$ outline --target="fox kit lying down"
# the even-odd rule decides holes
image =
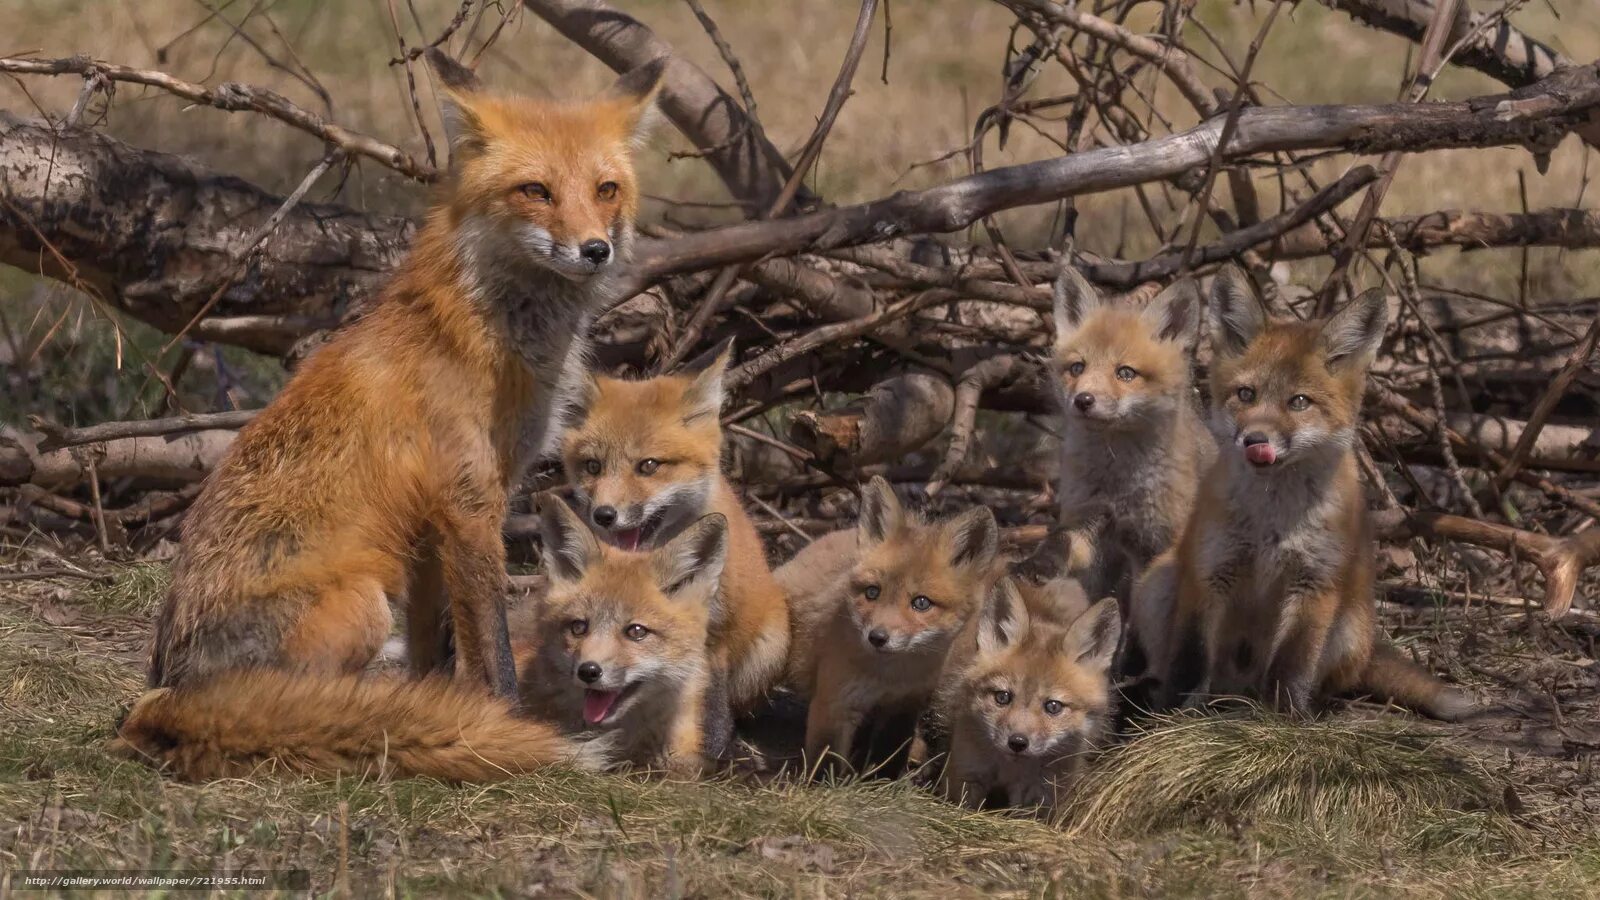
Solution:
[[[1305,712],[1315,696],[1359,690],[1372,693],[1441,719],[1456,719],[1473,709],[1468,698],[1410,662],[1376,632],[1371,545],[1365,503],[1353,451],[1366,373],[1384,335],[1388,312],[1381,291],[1365,292],[1329,319],[1310,322],[1269,320],[1246,281],[1232,280],[1213,293],[1213,427],[1222,448],[1177,547],[1148,571],[1139,587],[1140,605],[1173,610],[1161,674],[1166,705],[1186,696],[1245,693],[1294,712]]]
[[[525,711],[572,734],[592,730],[608,736],[604,746],[616,762],[659,767],[681,774],[699,774],[704,764],[702,744],[707,692],[713,674],[707,655],[708,633],[717,616],[717,585],[727,553],[726,520],[715,512],[691,523],[672,540],[647,553],[626,552],[601,543],[560,498],[548,494],[540,499],[540,528],[550,585],[539,612],[533,650],[522,662],[521,698]]]
[[[564,437],[563,457],[581,514],[607,543],[630,550],[656,549],[706,513],[719,513],[727,522],[727,556],[720,580],[720,607],[726,615],[711,624],[715,688],[734,712],[747,712],[779,680],[788,651],[789,627],[787,604],[769,569],[761,539],[720,465],[722,434],[718,416],[723,402],[722,380],[732,349],[725,346],[674,375],[632,381],[592,375],[586,387],[581,418]],[[720,740],[732,729],[729,720],[716,726]]]
[[[1103,737],[1113,702],[1109,671],[1121,629],[1117,600],[1109,597],[1090,607],[1081,587],[1072,580],[1059,580],[1039,586],[1005,577],[995,583],[977,621],[975,643],[962,660],[953,659],[940,690],[939,708],[950,729],[950,747],[939,782],[946,798],[972,806],[1057,806],[1088,753]]]
[[[1191,349],[1197,336],[1201,302],[1192,280],[1175,282],[1143,306],[1106,299],[1069,264],[1064,264],[1055,284],[1053,367],[1055,390],[1062,412],[1059,494],[1062,523],[1079,526],[1072,536],[1090,546],[1086,567],[1079,575],[1089,596],[1127,595],[1133,580],[1174,541],[1192,505],[1199,478],[1215,456],[1214,442],[1199,416],[1191,375]]]
[[[990,509],[980,507],[943,522],[926,523],[904,510],[886,480],[875,477],[862,491],[860,522],[855,530],[835,532],[812,543],[777,572],[780,584],[789,593],[795,636],[788,677],[792,687],[810,700],[804,747],[809,764],[818,765],[828,751],[859,769],[881,762],[864,748],[857,754],[858,729],[895,720],[904,734],[887,739],[896,754],[912,735],[910,726],[928,705],[951,646],[968,626],[997,573],[998,530]]]

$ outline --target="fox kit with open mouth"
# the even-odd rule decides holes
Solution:
[[[723,378],[732,350],[726,345],[669,376],[630,381],[591,374],[582,392],[581,413],[563,441],[563,458],[580,512],[604,542],[632,552],[659,547],[706,513],[718,513],[727,520],[727,561],[721,573],[719,604],[725,615],[712,625],[711,649],[718,691],[734,714],[749,711],[779,679],[789,648],[788,610],[784,595],[772,577],[761,539],[721,466]],[[719,741],[725,741],[732,724],[724,722]]]
[[[998,529],[991,511],[982,506],[941,522],[926,523],[904,510],[886,480],[876,477],[863,488],[858,528],[826,535],[804,549],[778,572],[779,582],[790,592],[795,639],[788,677],[792,687],[810,700],[804,748],[810,765],[820,763],[828,752],[860,769],[880,761],[855,753],[858,731],[875,720],[897,720],[905,734],[886,750],[898,754],[911,735],[908,726],[928,705],[952,645],[967,627],[997,574]]]
[[[607,752],[618,762],[658,767],[680,774],[698,774],[706,763],[703,744],[708,691],[714,674],[707,651],[712,624],[719,616],[717,586],[727,555],[727,520],[714,512],[691,523],[664,545],[645,553],[624,551],[602,543],[558,496],[541,497],[539,516],[549,590],[542,600],[532,652],[523,661],[521,697],[525,711],[572,734],[595,730],[606,737]]]
[[[1161,674],[1164,705],[1214,694],[1245,694],[1295,713],[1306,713],[1315,697],[1352,691],[1368,692],[1442,719],[1459,718],[1473,709],[1468,697],[1416,666],[1377,633],[1371,540],[1354,449],[1366,374],[1384,336],[1388,311],[1381,290],[1367,291],[1331,317],[1317,321],[1270,320],[1243,275],[1217,279],[1213,292],[1212,426],[1221,450],[1177,547],[1153,566],[1140,583],[1138,603],[1173,610]]]
[[[939,707],[950,728],[950,749],[939,781],[946,798],[972,807],[1037,806],[1054,809],[1064,797],[1088,753],[1102,741],[1113,703],[1109,671],[1121,629],[1117,600],[1109,597],[1091,607],[1077,582],[1061,579],[1039,586],[1005,577],[995,583],[977,620],[975,646],[962,661],[953,660],[940,690]]]

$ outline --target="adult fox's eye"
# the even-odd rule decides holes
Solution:
[[[600,199],[605,200],[610,200],[615,198],[618,192],[618,185],[614,182],[608,181],[600,184],[597,189],[597,194]]]
[[[529,182],[519,186],[518,190],[525,196],[531,199],[542,201],[549,201],[551,198],[550,192],[544,184],[537,182]]]

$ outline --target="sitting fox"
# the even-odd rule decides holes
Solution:
[[[1144,576],[1136,603],[1150,610],[1171,610],[1170,638],[1164,641],[1163,705],[1214,694],[1246,694],[1295,713],[1306,713],[1315,697],[1352,691],[1369,692],[1441,719],[1456,719],[1473,708],[1462,693],[1414,665],[1378,634],[1373,594],[1373,557],[1364,498],[1353,451],[1366,373],[1383,339],[1388,313],[1381,291],[1364,292],[1331,318],[1312,322],[1268,320],[1258,299],[1243,281],[1230,280],[1213,293],[1212,425],[1223,451],[1206,480],[1178,545]]]
[[[886,480],[876,477],[863,488],[858,528],[822,536],[777,571],[778,581],[790,596],[794,637],[787,681],[810,702],[804,746],[809,765],[821,764],[828,752],[861,770],[882,762],[893,768],[908,749],[915,721],[933,696],[949,650],[968,626],[997,574],[998,529],[991,511],[982,506],[945,521],[927,524],[903,509]],[[892,724],[892,733],[877,748],[857,747],[858,729]]]
[[[535,648],[522,664],[521,698],[525,711],[573,735],[592,730],[606,736],[607,749],[615,762],[663,768],[676,774],[698,775],[705,766],[703,732],[712,673],[707,654],[710,626],[721,614],[717,587],[727,556],[727,522],[721,514],[711,513],[682,528],[673,539],[646,553],[627,552],[601,543],[561,499],[547,494],[540,504],[541,540],[550,586],[539,611]]]
[[[438,773],[420,758],[473,739],[466,716],[488,716],[476,701],[450,700],[450,689],[340,679],[365,668],[391,632],[390,599],[406,599],[412,665],[421,673],[442,667],[443,630],[453,629],[457,680],[470,689],[512,698],[516,681],[505,620],[503,523],[509,490],[547,440],[564,392],[581,381],[589,322],[614,298],[617,262],[628,257],[639,193],[630,158],[650,112],[664,64],[660,60],[624,76],[608,94],[587,103],[561,103],[456,91],[447,107],[452,166],[408,257],[374,309],[311,356],[272,403],[242,431],[189,512],[169,594],[157,621],[148,679],[155,691],[140,700],[122,727],[125,744],[197,774],[225,771],[229,753],[246,760],[279,749],[313,768],[325,762],[342,771],[381,757],[389,764]],[[544,726],[518,723],[536,760],[570,756],[572,747]],[[319,756],[318,741],[340,744],[341,751]],[[432,703],[445,708],[419,718],[416,707]],[[531,757],[523,751],[506,765],[525,768]],[[386,750],[408,742],[415,752],[397,755]]]
[[[727,522],[727,562],[722,568],[718,602],[723,614],[712,623],[711,646],[716,709],[711,711],[715,755],[722,755],[733,726],[726,712],[747,713],[780,678],[789,648],[788,605],[769,568],[761,539],[721,466],[723,378],[732,350],[725,345],[672,375],[634,381],[591,375],[582,389],[579,418],[564,437],[563,461],[572,483],[578,509],[599,536],[613,546],[632,551],[656,549],[708,513],[720,514]]]
[[[1041,806],[1050,811],[1060,804],[1087,755],[1103,739],[1113,703],[1109,671],[1121,630],[1117,600],[1109,597],[1091,607],[1077,582],[1064,578],[1039,586],[1005,577],[994,584],[977,621],[975,646],[960,661],[953,659],[940,690],[939,708],[949,727],[949,751],[939,780],[946,798],[975,808]]]

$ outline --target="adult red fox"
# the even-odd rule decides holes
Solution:
[[[562,103],[461,91],[446,106],[453,162],[410,254],[374,309],[311,356],[276,399],[243,430],[189,512],[169,594],[157,623],[146,694],[120,728],[125,745],[201,777],[278,750],[309,767],[379,765],[472,779],[483,767],[440,768],[430,750],[470,739],[456,725],[501,716],[500,707],[456,696],[472,690],[513,697],[517,686],[505,621],[503,524],[509,490],[549,439],[554,412],[582,379],[588,324],[614,295],[614,274],[629,252],[639,194],[631,162],[664,68],[660,60],[623,76],[609,93],[589,102]],[[412,661],[418,672],[440,667],[445,623],[453,629],[458,688],[347,680],[370,661],[392,629],[388,598],[406,598]],[[573,747],[540,724],[514,723],[525,747],[503,760],[511,770],[572,755]],[[409,755],[390,753],[397,742],[408,742]]]

